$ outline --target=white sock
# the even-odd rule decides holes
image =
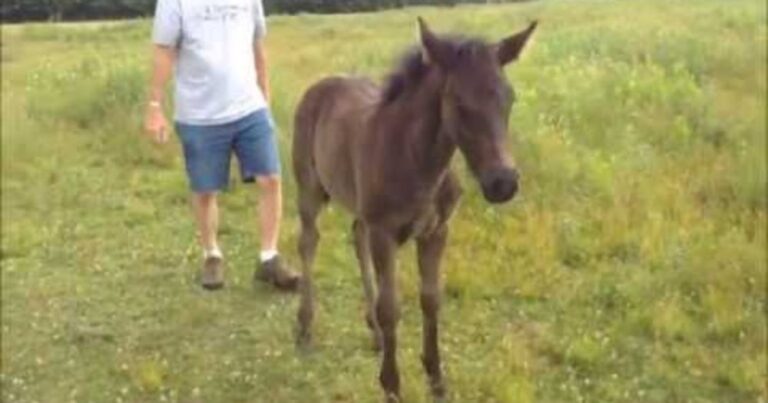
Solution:
[[[260,254],[260,258],[261,262],[265,262],[270,260],[278,256],[278,254],[277,250],[262,250]]]
[[[204,258],[214,257],[223,258],[223,255],[219,247],[215,247],[211,249],[204,250]]]

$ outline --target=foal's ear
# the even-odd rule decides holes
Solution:
[[[422,55],[423,59],[426,64],[435,64],[443,68],[449,68],[452,63],[451,47],[446,43],[435,35],[429,28],[424,20],[420,17],[418,17],[419,30],[422,46]]]
[[[522,51],[536,27],[538,23],[537,21],[533,21],[528,28],[503,40],[496,46],[498,59],[502,66],[510,63],[518,59]]]

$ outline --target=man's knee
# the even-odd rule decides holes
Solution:
[[[196,202],[202,205],[208,205],[215,202],[216,200],[217,193],[215,192],[202,192],[198,193],[195,193],[193,196]]]
[[[256,178],[256,182],[260,190],[264,192],[279,192],[281,185],[281,179],[279,175],[269,175],[265,176],[259,176]]]

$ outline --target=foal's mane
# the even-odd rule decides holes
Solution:
[[[430,70],[432,66],[424,61],[421,45],[415,45],[405,52],[396,68],[388,75],[384,83],[382,91],[382,106],[388,105],[413,89],[418,88],[422,80]],[[487,45],[485,41],[479,39],[460,36],[440,36],[443,43],[447,44],[455,60],[460,61],[472,57],[476,54],[478,50],[486,47]]]

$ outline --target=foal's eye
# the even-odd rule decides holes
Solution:
[[[507,88],[503,86],[499,85],[494,85],[492,86],[484,86],[478,89],[478,91],[476,95],[480,101],[487,102],[499,102],[504,103],[507,99]]]

